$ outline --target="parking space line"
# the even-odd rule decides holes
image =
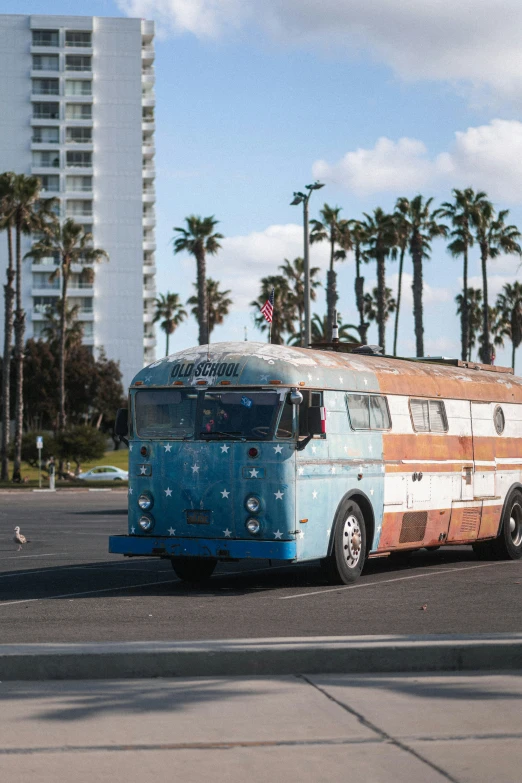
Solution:
[[[304,598],[317,595],[322,595],[326,593],[365,588],[370,587],[377,587],[380,585],[427,577],[444,574],[448,574],[460,571],[465,571],[488,567],[519,563],[519,561],[502,561],[471,566],[467,566],[456,568],[447,568],[443,570],[433,571],[421,574],[417,574],[372,582],[367,582],[330,588],[322,590],[314,591],[286,596],[279,596],[277,600],[287,600],[299,598]]]
[[[56,595],[44,596],[36,598],[16,600],[17,601],[0,602],[0,608],[40,601],[69,598],[73,598],[88,595],[134,589],[135,588],[168,584],[172,584],[175,578],[172,579],[159,581],[151,581],[144,583],[123,586],[119,586],[87,591]]]
[[[21,555],[17,555],[6,557],[0,557],[0,560],[11,560],[25,558],[46,557],[62,555],[67,555],[67,552],[60,552],[56,553],[45,553],[41,554]]]

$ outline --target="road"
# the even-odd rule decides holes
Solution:
[[[154,559],[126,559],[107,553],[108,535],[126,532],[126,492],[120,491],[41,493],[20,491],[0,494],[0,623],[2,643],[219,639],[223,638],[334,635],[517,632],[522,631],[522,561],[485,563],[477,561],[470,548],[462,547],[414,554],[408,566],[401,566],[382,559],[371,561],[357,585],[336,587],[326,584],[316,563],[295,566],[269,565],[262,561],[219,565],[213,579],[203,587],[191,588],[177,580],[168,562]],[[20,553],[11,539],[15,523],[31,541]]]

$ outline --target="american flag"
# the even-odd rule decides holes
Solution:
[[[261,309],[261,312],[268,323],[272,323],[273,318],[274,300],[274,295],[275,291],[273,288],[269,297]]]

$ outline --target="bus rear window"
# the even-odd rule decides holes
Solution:
[[[197,393],[189,390],[148,390],[138,391],[135,396],[136,424],[137,436],[145,438],[182,439],[187,436],[193,436],[197,401]]]

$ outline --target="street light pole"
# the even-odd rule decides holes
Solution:
[[[304,343],[305,347],[311,346],[311,308],[310,285],[309,235],[309,203],[310,197],[313,191],[324,187],[324,184],[317,182],[306,186],[306,193],[298,192],[294,192],[294,198],[290,205],[303,204],[304,253]]]

